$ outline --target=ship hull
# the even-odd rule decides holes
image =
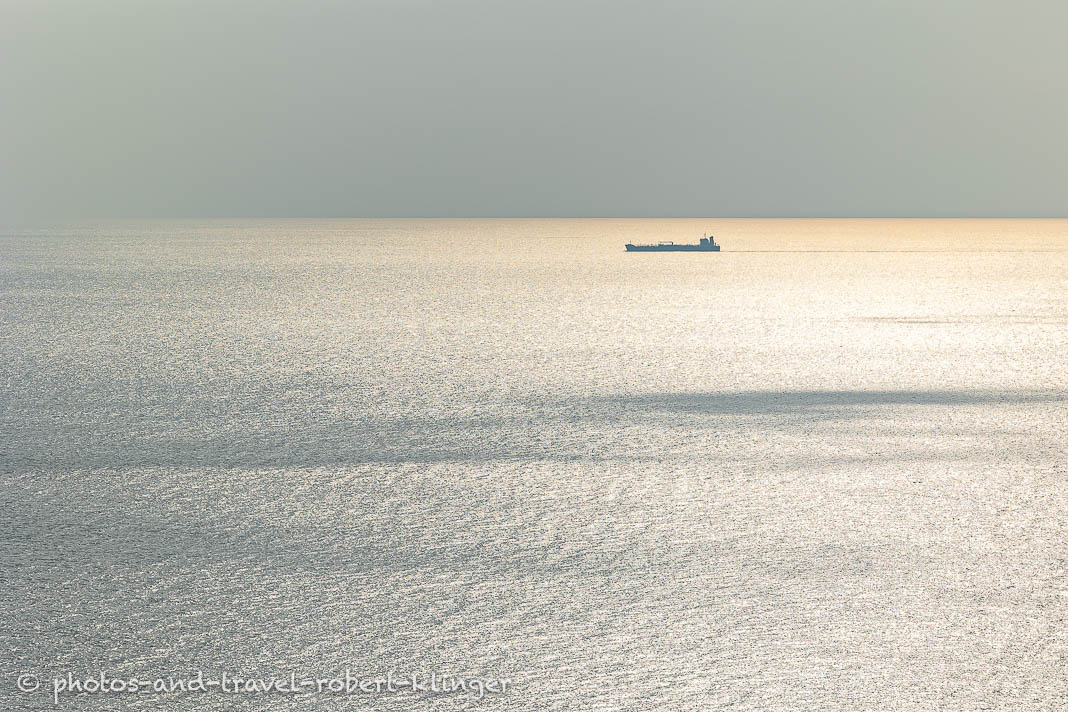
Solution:
[[[711,246],[697,245],[642,245],[626,244],[625,249],[629,252],[720,252],[720,245]]]

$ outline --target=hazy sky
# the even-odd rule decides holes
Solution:
[[[772,1],[408,0],[288,1],[1,0],[0,217],[366,216],[1067,216],[1068,203],[1068,4],[1060,0],[805,0]]]

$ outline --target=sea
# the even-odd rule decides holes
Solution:
[[[1064,710],[1068,703],[1068,220],[750,220],[734,219],[220,220],[98,221],[0,230],[0,706],[5,710],[680,710]],[[694,242],[711,232],[721,253],[626,253],[626,242]]]

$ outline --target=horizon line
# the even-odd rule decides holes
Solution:
[[[811,215],[793,216],[711,216],[694,215],[690,216],[636,215],[610,216],[573,215],[565,216],[496,215],[446,216],[424,215],[413,216],[379,215],[368,216],[345,215],[195,215],[127,215],[123,216],[61,216],[18,219],[0,224],[29,224],[46,222],[155,220],[164,221],[197,220],[682,220],[928,220],[960,221],[965,220],[1068,220],[1068,216],[856,216],[815,216]]]

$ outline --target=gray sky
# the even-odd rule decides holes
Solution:
[[[249,1],[1,0],[0,219],[53,217],[347,216],[1068,216],[1068,4],[1059,0],[729,1],[449,0]]]

